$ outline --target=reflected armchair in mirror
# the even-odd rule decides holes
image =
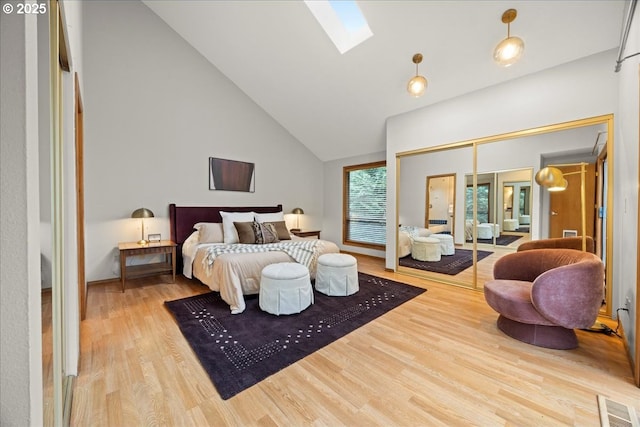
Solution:
[[[582,250],[582,246],[583,240],[581,236],[577,237],[571,237],[555,238],[536,240],[531,241],[520,244],[517,249],[517,252],[535,249],[543,249],[562,248],[567,249]],[[595,246],[593,238],[587,235],[585,240],[586,244],[586,252],[595,253]]]

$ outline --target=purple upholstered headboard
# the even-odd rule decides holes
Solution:
[[[270,213],[278,212],[282,211],[282,205],[272,206],[242,207],[235,207],[179,206],[170,203],[169,208],[171,240],[178,244],[177,251],[177,265],[178,271],[182,271],[182,243],[191,235],[194,230],[193,226],[199,222],[203,222],[222,223],[220,211],[231,212],[243,212]]]

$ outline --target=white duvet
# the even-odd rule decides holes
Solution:
[[[213,264],[209,266],[208,256],[211,245],[225,245],[223,244],[198,244],[196,239],[189,238],[183,245],[183,274],[190,278],[195,277],[214,291],[220,292],[221,298],[228,303],[233,314],[242,313],[246,308],[244,295],[259,294],[262,269],[267,265],[280,262],[296,262],[290,255],[281,251],[275,251],[255,253],[224,253],[216,256]],[[310,275],[314,279],[317,263],[317,257],[325,253],[338,253],[339,249],[335,243],[319,239],[315,247],[317,252],[309,265]],[[292,242],[306,240],[292,235]]]

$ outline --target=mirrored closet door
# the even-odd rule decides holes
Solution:
[[[397,234],[398,272],[415,275],[446,283],[480,290],[491,277],[495,261],[505,254],[515,251],[520,244],[527,241],[567,235],[590,236],[595,239],[596,253],[605,261],[606,285],[613,284],[611,263],[612,247],[611,230],[613,170],[611,162],[613,146],[613,115],[590,118],[460,142],[397,154],[397,197],[398,215]],[[439,235],[442,252],[448,239],[441,236],[448,234],[454,245],[454,254],[442,255],[438,261],[422,261],[412,256],[410,243],[433,234]],[[547,165],[562,168],[569,184],[564,192],[553,194],[533,180],[536,172]],[[453,203],[444,200],[442,188],[434,185],[442,177],[450,177],[454,183]],[[611,292],[608,288],[602,314],[611,315]],[[580,174],[579,169],[591,170],[595,173]],[[471,264],[465,263],[463,255],[471,259]],[[583,209],[585,214],[584,222],[580,213]],[[434,210],[436,199],[440,205]],[[584,185],[585,195],[581,194]]]

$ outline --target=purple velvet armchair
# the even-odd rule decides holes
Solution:
[[[533,249],[505,255],[494,264],[494,279],[485,283],[484,293],[487,303],[500,314],[497,323],[499,329],[511,337],[524,342],[538,346],[555,349],[571,349],[579,346],[574,329],[591,327],[595,321],[602,303],[604,292],[604,264],[595,254],[569,249]]]

